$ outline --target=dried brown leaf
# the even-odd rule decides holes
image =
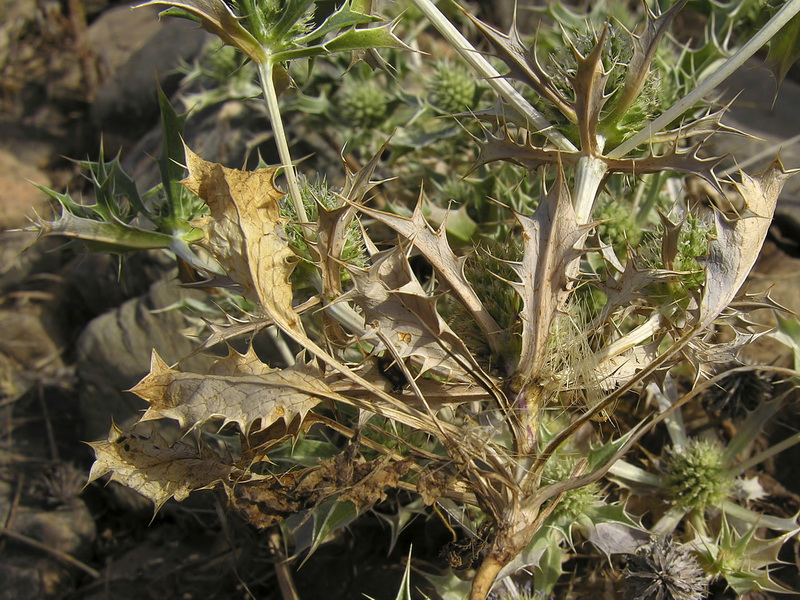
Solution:
[[[180,441],[171,445],[157,433],[153,433],[149,439],[130,434],[126,435],[114,424],[107,440],[88,444],[95,450],[96,458],[89,476],[90,483],[111,472],[111,479],[135,490],[152,501],[157,512],[170,497],[182,501],[194,490],[212,487],[219,482],[228,481],[234,470],[233,466],[224,462],[219,456],[207,448],[199,447]]]
[[[778,158],[760,176],[752,177],[742,171],[741,182],[733,184],[744,201],[745,209],[738,218],[728,219],[719,212],[715,213],[716,238],[709,243],[709,253],[705,262],[706,282],[700,307],[700,314],[696,327],[701,330],[710,325],[735,297],[757,259],[770,226],[778,198],[785,182],[795,171],[787,172]]]
[[[353,301],[362,308],[367,328],[365,339],[371,339],[379,349],[385,341],[393,347],[392,355],[402,359],[411,358],[419,362],[421,374],[431,369],[452,378],[470,380],[466,375],[464,366],[474,364],[471,354],[460,339],[437,313],[436,298],[429,296],[424,290],[414,274],[401,247],[397,247],[379,256],[368,271],[351,269],[357,294],[353,294]]]
[[[519,278],[519,282],[509,282],[523,299],[523,308],[520,314],[522,333],[520,356],[515,375],[519,382],[529,382],[540,372],[548,357],[548,341],[554,317],[568,296],[566,273],[567,265],[581,255],[576,246],[592,225],[580,226],[577,221],[568,190],[564,182],[563,171],[559,169],[557,178],[549,192],[544,196],[532,217],[515,214],[521,226],[524,247],[522,261],[509,264]]]
[[[485,335],[489,346],[500,355],[505,345],[501,329],[490,314],[464,274],[464,259],[456,256],[450,247],[443,227],[435,230],[430,226],[424,216],[419,201],[411,218],[404,217],[361,206],[359,208],[362,212],[388,226],[410,242],[429,262],[443,280],[470,313]]]
[[[626,71],[627,75],[622,92],[617,99],[613,110],[608,117],[610,121],[615,122],[628,111],[639,95],[650,72],[650,66],[660,41],[677,14],[688,0],[679,0],[667,11],[657,15],[645,4],[647,13],[644,28],[637,36],[629,33],[635,51]]]
[[[604,71],[602,60],[602,52],[608,32],[608,26],[603,31],[593,49],[586,57],[581,56],[573,45],[573,52],[577,61],[577,72],[570,82],[575,94],[574,108],[576,113],[581,143],[581,151],[595,156],[601,152],[598,143],[597,129],[601,111],[608,97],[604,93],[609,74]]]
[[[352,502],[356,507],[360,511],[386,499],[386,488],[395,489],[400,482],[401,478],[405,476],[415,463],[413,457],[398,461],[391,461],[387,459],[380,459],[364,463],[355,463],[353,470],[352,482],[341,494],[339,500]]]
[[[406,475],[414,463],[412,458],[393,462],[383,457],[372,461],[357,460],[346,452],[321,462],[319,466],[270,477],[263,480],[226,487],[229,499],[233,508],[254,525],[260,528],[268,527],[283,520],[289,516],[314,507],[337,495],[339,501],[349,501],[360,511],[386,498],[386,488],[397,487],[402,477]]]
[[[165,418],[175,419],[184,428],[194,428],[211,419],[222,419],[225,423],[236,422],[243,433],[247,433],[255,421],[260,421],[260,428],[264,429],[279,419],[288,423],[296,416],[304,417],[308,411],[332,394],[315,369],[300,362],[288,369],[271,369],[265,365],[257,366],[258,360],[252,352],[243,356],[233,352],[226,358],[216,362],[208,373],[192,373],[171,369],[154,350],[149,374],[131,390],[150,404],[141,421]]]
[[[511,30],[509,34],[505,34],[468,13],[464,13],[492,45],[497,55],[509,69],[509,76],[518,80],[528,85],[555,107],[569,120],[574,123],[578,120],[573,106],[561,96],[558,90],[538,61],[535,51],[536,44],[526,50],[523,45],[515,26]]]
[[[302,333],[302,324],[292,305],[293,293],[289,278],[293,269],[294,256],[284,236],[285,219],[280,216],[279,200],[285,195],[275,187],[274,180],[278,168],[269,168],[250,172],[227,168],[215,163],[206,162],[186,147],[186,160],[189,174],[183,182],[186,187],[205,201],[211,210],[211,215],[192,223],[207,235],[202,244],[223,267],[231,279],[243,287],[245,297],[258,302],[267,315],[283,328]]]
[[[727,157],[711,157],[703,158],[698,154],[702,147],[702,142],[685,149],[680,149],[675,139],[672,147],[662,155],[652,155],[639,158],[611,159],[603,157],[602,160],[607,164],[609,172],[637,175],[662,172],[671,170],[683,173],[697,175],[706,181],[717,191],[721,192],[719,182],[713,170]]]
[[[479,167],[489,163],[501,160],[512,162],[533,171],[546,164],[560,164],[564,166],[575,166],[581,157],[581,153],[570,153],[552,149],[533,146],[528,137],[524,140],[519,142],[511,138],[506,129],[497,135],[484,129],[485,136],[484,140],[479,140],[479,155],[473,168]]]

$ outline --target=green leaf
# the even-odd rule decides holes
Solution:
[[[768,420],[774,416],[783,405],[782,399],[775,399],[767,402],[763,402],[748,414],[742,423],[738,425],[737,432],[727,445],[723,454],[723,459],[727,465],[731,465],[737,456],[747,448],[759,434]]]
[[[771,40],[767,57],[767,63],[776,80],[776,93],[791,66],[800,58],[800,13],[789,21]]]
[[[424,577],[433,584],[438,596],[443,600],[463,600],[469,597],[469,593],[471,588],[471,581],[459,578],[453,570],[448,570],[442,575],[434,575],[430,573],[423,573]]]
[[[351,29],[346,31],[325,43],[301,48],[295,48],[275,53],[272,58],[274,62],[284,62],[301,58],[310,58],[333,53],[378,48],[391,48],[403,50],[411,50],[392,31],[394,24],[390,23],[383,26],[369,29]]]
[[[295,467],[299,466],[308,467],[312,467],[318,465],[319,461],[332,458],[340,452],[339,448],[327,441],[310,439],[302,435],[297,441],[289,440],[277,448],[270,451],[269,456],[271,462],[278,463],[284,463],[289,467]]]
[[[605,465],[630,438],[634,433],[638,431],[642,424],[640,424],[618,438],[590,451],[588,456],[589,470],[592,471]]]
[[[800,370],[800,321],[797,317],[785,318],[776,313],[777,325],[777,331],[768,335],[792,349],[794,357],[794,366],[795,370]]]
[[[184,147],[182,137],[186,115],[178,115],[173,108],[160,86],[158,86],[158,98],[162,123],[163,145],[162,151],[158,161],[164,190],[167,198],[167,204],[171,217],[183,220],[188,220],[194,218],[183,201],[189,191],[180,182],[186,175]]]
[[[357,11],[352,9],[350,0],[347,0],[340,8],[333,13],[318,27],[306,35],[294,40],[294,43],[298,45],[304,45],[320,38],[329,33],[352,27],[359,25],[364,25],[378,20],[378,18]]]
[[[60,217],[54,221],[40,221],[37,225],[43,236],[61,236],[82,241],[92,252],[99,252],[103,251],[117,253],[151,249],[165,249],[170,248],[175,240],[172,236],[158,232],[133,227],[116,220],[106,222],[79,217],[64,209]]]
[[[553,535],[549,535],[546,548],[534,571],[533,581],[535,597],[550,598],[555,585],[560,577],[564,572],[561,567],[563,561],[566,553],[560,544],[560,536]]]
[[[409,551],[405,569],[401,585],[395,598],[395,600],[412,600],[410,580],[410,571],[412,547],[409,547]],[[374,600],[374,599],[368,596],[369,600]]]
[[[326,539],[330,533],[337,529],[345,527],[355,519],[358,513],[354,504],[350,502],[341,502],[336,499],[333,499],[322,504],[311,511],[313,519],[309,551],[301,566],[304,564]],[[299,551],[300,547],[295,550]]]
[[[401,50],[412,50],[393,33],[395,22],[391,22],[379,27],[364,29],[351,29],[345,32],[333,39],[325,45],[329,52],[339,52],[357,50],[364,50],[374,48],[391,48]]]
[[[281,10],[281,19],[271,27],[269,33],[270,37],[274,39],[280,39],[285,38],[293,26],[299,22],[314,2],[314,0],[286,0],[282,3]]]

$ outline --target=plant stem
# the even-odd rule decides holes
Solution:
[[[496,580],[497,576],[505,565],[502,561],[499,561],[490,555],[485,557],[473,579],[470,593],[469,600],[485,600],[490,592]]]
[[[576,152],[577,148],[522,96],[455,27],[441,12],[431,0],[410,0],[416,6],[460,55],[478,74],[482,76],[501,98],[531,123],[534,129],[549,139],[558,149],[568,152]]]
[[[800,434],[796,434],[776,444],[772,445],[764,451],[757,454],[737,467],[738,472],[742,473],[762,462],[799,443],[800,443]]]
[[[304,206],[288,144],[279,107],[278,98],[273,79],[273,63],[268,60],[263,63],[258,63],[258,71],[265,103],[271,123],[279,155],[286,178],[290,196],[296,212],[298,222],[306,228],[308,227],[308,218]]]
[[[586,155],[580,158],[576,167],[573,203],[578,224],[582,225],[588,223],[599,189],[608,169],[606,162],[590,155]]]
[[[650,138],[700,101],[710,92],[719,85],[765,44],[793,17],[800,12],[800,0],[789,0],[770,20],[767,24],[718,69],[698,85],[695,89],[665,112],[646,126],[640,131],[608,154],[609,158],[621,158],[638,146],[647,142]]]

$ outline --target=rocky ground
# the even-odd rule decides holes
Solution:
[[[120,270],[110,257],[56,249],[58,244],[49,240],[34,246],[32,233],[11,231],[0,234],[0,552],[0,600],[47,598],[280,598],[277,584],[285,575],[278,547],[220,511],[216,498],[200,494],[189,503],[168,505],[152,523],[152,509],[137,496],[115,486],[83,485],[93,456],[84,442],[104,437],[113,418],[122,424],[141,408],[141,401],[124,392],[145,375],[153,346],[168,363],[190,352],[192,341],[163,334],[180,328],[181,316],[169,309],[189,293],[170,282],[168,266],[157,254],[134,257]],[[106,0],[0,0],[0,230],[22,229],[35,214],[48,215],[53,210],[46,196],[32,184],[81,190],[80,168],[64,157],[95,158],[101,134],[107,157],[121,150],[124,162],[144,180],[153,175],[152,157],[158,153],[156,82],[169,94],[178,87],[177,66],[200,52],[207,35],[185,21],[156,19],[154,10],[109,4]],[[295,578],[300,598],[392,598],[402,571],[400,553],[387,554],[384,541],[386,524],[376,516],[368,516],[357,540],[346,535],[320,550]],[[729,122],[764,139],[737,150],[738,160],[768,150],[762,161],[770,160],[784,139],[800,132],[800,86],[788,81],[772,107],[772,83],[761,70],[746,70],[728,85],[730,94],[744,90]],[[800,177],[785,191],[774,226],[752,278],[753,288],[772,287],[772,297],[791,310],[800,312]],[[233,120],[216,114],[198,122],[190,133],[207,158],[235,166],[249,141]],[[407,536],[421,556],[435,556],[444,534],[433,525],[411,528]],[[800,493],[800,453],[785,453],[779,467],[789,495]],[[748,352],[748,359],[777,363],[789,361],[785,348],[764,338]],[[787,167],[800,167],[798,145],[780,150]],[[722,151],[733,150],[739,139],[720,141]]]

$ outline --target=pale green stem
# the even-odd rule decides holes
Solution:
[[[594,204],[600,188],[608,169],[606,163],[593,156],[585,155],[580,158],[576,166],[574,190],[572,200],[578,225],[584,225],[589,222]],[[565,273],[567,281],[576,279],[580,270],[581,257],[578,257],[566,266]],[[587,229],[576,245],[582,245],[589,233]]]
[[[756,512],[735,503],[730,500],[723,500],[720,507],[726,515],[758,527],[767,527],[779,531],[797,531],[797,524],[794,518],[781,518]]]
[[[665,536],[671,534],[687,513],[687,509],[676,505],[674,505],[668,510],[650,530],[651,534],[655,536]]]
[[[741,464],[737,468],[738,472],[741,473],[749,469],[795,445],[800,443],[800,434],[796,434],[776,444],[772,445],[764,451],[757,454]]]
[[[410,0],[461,56],[495,91],[502,98],[515,110],[529,122],[537,132],[545,136],[559,149],[566,152],[576,152],[577,148],[520,94],[453,25],[439,10],[431,0]]]
[[[646,321],[617,340],[604,347],[589,358],[587,362],[591,361],[596,364],[600,364],[633,348],[645,341],[653,337],[662,327],[663,316],[658,312],[654,312]]]
[[[579,225],[583,225],[589,222],[594,204],[601,184],[608,170],[606,162],[595,157],[586,155],[580,158],[576,167],[574,192],[573,197],[573,204],[575,208],[576,219]]]
[[[699,102],[726,79],[748,59],[765,44],[793,17],[800,11],[800,0],[789,0],[775,15],[768,23],[717,70],[698,85],[694,90],[649,124],[642,130],[609,153],[609,158],[621,158],[638,146],[645,143],[655,134],[659,132],[681,115]]]
[[[617,461],[609,468],[608,473],[611,475],[632,483],[654,487],[658,488],[663,486],[663,478],[633,465],[622,460]]]
[[[289,194],[295,209],[299,223],[308,224],[308,218],[303,204],[302,198],[288,144],[280,111],[277,93],[273,81],[273,65],[269,60],[258,64],[258,71],[265,103],[272,127],[277,147],[289,190]]]

